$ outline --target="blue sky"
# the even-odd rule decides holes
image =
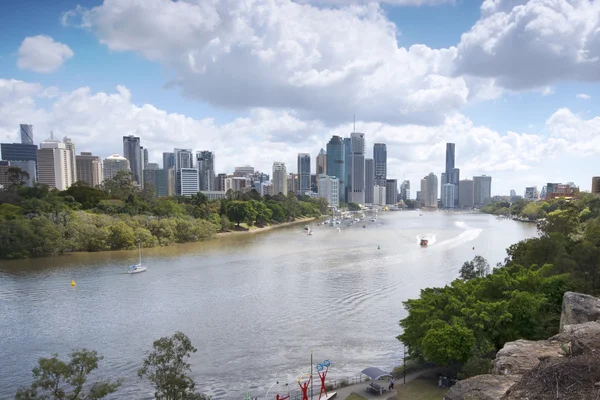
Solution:
[[[44,88],[55,86],[63,93],[58,98],[81,87],[90,87],[92,96],[98,93],[116,93],[116,85],[126,86],[132,94],[129,105],[134,116],[126,120],[117,120],[117,126],[137,126],[162,127],[166,133],[176,131],[186,124],[201,124],[201,128],[189,127],[189,146],[211,146],[209,140],[219,140],[227,161],[222,168],[229,168],[244,157],[229,148],[233,143],[224,139],[228,132],[242,132],[243,138],[237,141],[249,159],[245,164],[253,163],[268,171],[271,159],[265,160],[261,148],[273,149],[273,157],[278,157],[293,165],[294,150],[280,146],[281,138],[302,147],[299,151],[317,152],[331,134],[347,127],[352,118],[352,94],[341,95],[349,87],[324,86],[318,83],[311,91],[304,93],[302,89],[315,83],[308,80],[300,86],[288,84],[294,79],[306,79],[315,72],[350,64],[364,53],[365,60],[377,59],[401,69],[407,61],[395,61],[393,55],[385,56],[387,35],[383,29],[379,30],[378,21],[362,20],[359,32],[371,33],[373,38],[371,44],[368,39],[356,38],[357,42],[344,41],[343,35],[329,37],[324,33],[315,48],[322,56],[340,46],[357,45],[355,52],[345,49],[345,53],[330,58],[322,57],[331,65],[313,64],[300,71],[291,71],[282,57],[274,66],[256,58],[259,50],[251,52],[253,59],[245,53],[235,53],[245,38],[236,37],[232,32],[221,33],[219,45],[230,39],[235,52],[216,53],[212,58],[206,53],[215,50],[202,44],[211,35],[203,31],[181,38],[182,43],[187,40],[184,53],[177,53],[172,44],[161,43],[161,39],[177,28],[177,7],[168,0],[153,0],[148,3],[161,3],[165,10],[165,15],[156,28],[156,49],[131,27],[125,29],[119,21],[120,16],[110,6],[116,0],[96,1],[81,1],[59,0],[49,2],[38,0],[24,0],[17,2],[3,2],[0,6],[3,23],[3,39],[0,43],[0,79],[14,79],[29,83],[40,83]],[[375,140],[397,140],[391,132],[408,132],[399,146],[413,146],[406,137],[417,129],[422,129],[433,139],[442,141],[439,131],[452,137],[452,129],[460,129],[449,125],[448,118],[457,113],[468,119],[474,127],[484,126],[497,133],[495,137],[486,139],[489,144],[498,139],[519,147],[505,136],[508,131],[537,135],[541,141],[539,145],[549,152],[559,146],[549,140],[549,131],[555,132],[555,126],[547,127],[545,122],[560,108],[568,108],[574,116],[587,124],[588,129],[594,129],[594,117],[600,114],[598,98],[600,90],[594,77],[579,78],[585,74],[576,70],[566,73],[557,67],[557,72],[546,79],[547,83],[533,88],[516,88],[510,84],[494,84],[502,93],[492,99],[466,99],[460,88],[462,78],[443,72],[444,85],[457,85],[454,90],[448,86],[444,96],[431,94],[431,98],[417,105],[409,98],[416,93],[429,93],[440,88],[425,76],[454,67],[443,60],[427,61],[421,66],[416,55],[411,55],[412,68],[432,68],[429,72],[418,73],[409,83],[402,83],[402,74],[387,79],[398,80],[397,89],[380,90],[385,86],[378,85],[359,88],[363,90],[357,120],[365,119],[364,126],[372,126],[378,133],[366,132],[370,144]],[[413,45],[424,45],[433,51],[451,48],[465,59],[463,68],[490,82],[495,78],[515,81],[514,70],[500,67],[481,72],[481,64],[466,46],[459,46],[462,35],[482,19],[479,1],[458,0],[453,4],[430,6],[399,6],[386,3],[382,4],[380,13],[397,27],[397,46],[408,48]],[[25,38],[45,35],[69,47],[74,54],[52,73],[42,73],[18,67],[19,47]],[[264,32],[265,26],[249,19],[247,27],[251,28],[268,43],[267,39],[287,43],[297,39],[304,51],[309,51],[311,44],[304,41],[309,34],[320,35],[320,27],[326,33],[329,20],[315,13],[311,15],[311,32],[292,34],[283,41],[283,32],[274,30]],[[438,157],[438,145],[417,148],[420,162],[400,154],[390,156],[396,159],[398,175],[408,174],[411,179],[416,180],[428,171],[412,171],[416,168],[427,169],[432,157]],[[88,29],[62,25],[60,19],[63,12],[74,9],[78,4],[89,10],[98,7],[98,14],[103,16],[92,21],[92,26]],[[265,93],[244,97],[241,103],[219,96],[219,92],[235,94],[235,79],[230,82],[224,77],[247,73],[252,73],[240,82],[257,81],[257,88],[265,88]],[[38,97],[34,99],[37,109],[46,110],[38,125],[64,131],[72,135],[67,127],[55,126],[65,122],[65,117],[58,118],[50,108],[58,99]],[[139,109],[143,104],[150,104],[166,113],[166,118],[175,121],[175,117],[167,117],[170,113],[182,114],[195,121],[177,121],[173,127],[168,126],[168,122],[155,120],[161,116],[152,115],[150,120],[141,120]],[[291,26],[296,15],[283,15],[284,6],[277,8],[271,4],[256,0],[269,10],[272,20],[280,19]],[[202,73],[190,71],[190,66],[181,60],[187,59],[186,51],[196,56],[209,70]],[[482,153],[482,142],[473,132],[464,134],[464,149],[475,149]],[[93,147],[94,135],[102,136],[98,131],[98,122],[107,118],[99,118],[90,123],[90,134],[81,138],[80,142]],[[153,18],[151,11],[147,13],[137,10],[132,26],[143,23],[143,18]],[[482,172],[502,171],[498,175],[511,173],[503,167],[481,164]],[[539,168],[540,157],[533,157],[528,165],[514,166],[513,174],[519,168]],[[412,111],[407,114],[383,110],[388,104]],[[341,25],[352,13],[342,8],[336,17]],[[201,12],[190,20],[190,24],[209,19],[209,15]],[[180,77],[181,87],[165,87],[175,77]],[[371,80],[383,79],[381,69],[369,75]],[[161,60],[150,60],[148,54],[155,50],[160,54]],[[527,64],[539,62],[542,70],[545,62],[540,55],[540,60],[528,60]],[[214,120],[208,126],[197,121],[208,117]],[[482,48],[484,39],[473,34],[474,39]],[[360,85],[372,85],[362,78],[354,82]],[[153,132],[157,147],[162,133]],[[133,8],[133,2],[124,0],[120,4]],[[302,78],[294,77],[294,72],[307,72]],[[7,125],[3,138],[13,134]],[[576,98],[583,93],[591,97],[587,100]],[[499,38],[511,44],[505,32]],[[125,45],[127,51],[109,50]],[[77,120],[78,124],[83,133],[85,122]],[[515,54],[514,64],[524,59]],[[582,19],[591,10],[581,10]],[[474,154],[470,163],[474,165],[478,155]],[[272,99],[265,98],[269,93],[278,95]],[[494,62],[489,65],[503,64],[504,59]],[[336,97],[330,93],[338,91],[342,97]],[[364,101],[364,93],[368,93],[370,101]],[[156,158],[163,149],[155,148]],[[476,172],[467,168],[469,176]],[[243,61],[231,64],[236,58]],[[515,8],[507,13],[518,13]],[[326,79],[322,73],[318,79]],[[564,128],[563,123],[555,125]],[[540,38],[532,38],[533,43]],[[318,5],[322,11],[325,6]]]

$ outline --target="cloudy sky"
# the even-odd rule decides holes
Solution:
[[[215,151],[218,172],[231,172],[235,166],[251,165],[270,174],[272,161],[285,161],[290,172],[296,172],[297,152],[317,153],[333,134],[349,136],[355,113],[357,130],[367,134],[367,156],[371,158],[373,142],[388,143],[388,177],[411,180],[413,195],[420,179],[431,171],[439,175],[444,167],[445,142],[456,142],[456,159],[462,177],[484,174],[493,176],[492,194],[522,193],[525,186],[572,181],[589,191],[592,177],[600,172],[600,0],[389,0],[378,2],[355,0],[24,0],[1,3],[0,78],[0,142],[19,141],[18,124],[33,123],[36,143],[47,138],[52,130],[57,137],[71,136],[80,151],[91,151],[103,157],[122,152],[122,136],[137,132],[150,152],[151,161],[162,163],[161,153],[176,147]]]

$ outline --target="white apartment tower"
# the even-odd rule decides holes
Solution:
[[[318,182],[318,196],[327,200],[329,204],[329,206],[339,208],[339,179],[336,177],[332,177],[324,174],[320,174]]]
[[[124,157],[118,154],[114,154],[104,159],[103,164],[103,174],[104,180],[112,179],[116,176],[119,171],[131,172],[129,160]]]
[[[273,162],[272,173],[273,193],[276,195],[280,193],[287,195],[288,190],[287,185],[287,173],[285,163],[281,162]]]
[[[39,183],[44,184],[53,189],[64,190],[68,189],[74,182],[74,172],[72,168],[73,161],[71,159],[72,152],[66,148],[65,144],[54,138],[52,132],[50,138],[40,143],[40,149],[38,149],[38,179]]]

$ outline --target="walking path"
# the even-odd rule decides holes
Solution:
[[[370,393],[365,390],[368,385],[368,382],[361,382],[363,383],[356,384],[333,390],[330,392],[337,392],[337,396],[336,399],[343,400],[350,396],[350,394],[354,392],[368,399],[396,399],[396,389],[388,392],[382,396]],[[438,368],[430,368],[406,375],[406,381],[407,383],[422,375],[438,371]],[[399,386],[404,384],[403,378],[398,378],[395,382],[395,386]]]

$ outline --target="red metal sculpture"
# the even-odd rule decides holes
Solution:
[[[308,387],[312,378],[313,377],[309,377],[309,379],[303,384],[299,383],[301,382],[299,380],[298,383],[302,391],[302,400],[308,400],[308,396],[307,391],[308,391]]]

